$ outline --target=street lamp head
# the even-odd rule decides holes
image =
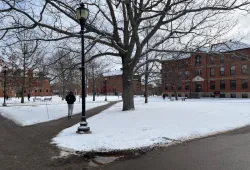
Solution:
[[[85,7],[83,3],[81,3],[79,8],[76,9],[76,17],[79,21],[82,20],[86,21],[88,18],[89,14],[89,10],[86,8]]]

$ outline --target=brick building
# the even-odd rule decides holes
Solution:
[[[123,86],[122,71],[118,70],[120,71],[114,71],[106,73],[104,73],[102,77],[99,77],[96,81],[96,93],[99,94],[103,94],[107,93],[109,95],[114,95],[118,94],[121,95],[123,91]],[[142,94],[141,85],[140,81],[138,77],[134,76],[133,83],[134,96],[135,95],[140,95]],[[89,79],[88,82],[88,94],[92,94],[93,92],[93,84],[91,79]],[[106,84],[105,82],[106,80]]]
[[[249,72],[250,64],[250,45],[239,42],[233,42],[232,41],[222,44],[214,45],[208,53],[206,49],[201,50],[189,55],[183,56],[181,58],[174,60],[166,60],[162,62],[162,93],[173,96],[174,91],[178,92],[178,96],[192,96],[202,97],[217,96],[223,98],[250,98],[250,86],[248,85],[250,82],[250,70]]]
[[[41,72],[33,70],[28,70],[25,75],[25,77],[24,96],[26,96],[29,94],[32,96],[48,96],[52,95],[49,81]],[[6,92],[9,97],[21,96],[23,78],[22,73],[23,75],[23,71],[19,69],[15,70],[9,69],[7,69],[6,74]],[[1,85],[0,90],[0,97],[4,97],[4,79],[3,62],[0,62],[0,81]]]

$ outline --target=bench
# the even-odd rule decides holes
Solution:
[[[182,99],[181,97],[182,101],[186,101],[184,100],[188,98],[187,97],[183,97]]]
[[[45,97],[43,100],[44,101],[52,101],[52,97],[48,98]]]
[[[41,98],[33,98],[33,102],[37,101],[41,101]]]

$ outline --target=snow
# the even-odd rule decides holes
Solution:
[[[68,110],[67,105],[65,99],[63,102],[61,98],[57,96],[53,96],[52,98],[52,102],[42,102],[38,101],[34,102],[32,96],[29,102],[26,97],[25,99],[25,103],[21,104],[20,99],[14,98],[10,101],[8,99],[7,104],[8,107],[0,107],[0,114],[3,116],[12,120],[16,123],[22,126],[26,126],[39,123],[46,122],[68,116]],[[92,100],[92,96],[88,96],[86,99],[86,110],[92,109],[92,108],[107,104],[107,103],[109,103],[104,101],[105,97],[103,96],[96,97],[96,101],[94,103]],[[73,114],[81,113],[82,109],[81,101],[79,97],[80,96],[76,96],[77,99],[74,105]],[[118,100],[118,96],[108,96],[108,101],[113,101]],[[3,102],[3,97],[2,99],[1,97],[0,102]]]
[[[222,52],[233,51],[249,48],[250,48],[250,45],[239,41],[228,41],[226,42],[217,44],[212,46],[212,47],[211,51],[210,50],[210,48],[206,47],[200,48],[200,51],[210,52]]]
[[[69,151],[92,152],[92,151],[101,152],[136,149],[161,145],[170,144],[176,142],[213,134],[240,127],[250,124],[250,114],[249,109],[250,99],[188,99],[185,101],[169,101],[169,99],[164,100],[160,97],[149,97],[149,104],[144,104],[142,96],[135,99],[135,105],[136,109],[133,111],[121,111],[122,107],[122,102],[118,103],[110,108],[95,116],[90,118],[87,120],[91,130],[92,134],[83,134],[81,135],[74,133],[79,125],[78,124],[64,130],[57,135],[51,142],[55,144],[63,150]]]

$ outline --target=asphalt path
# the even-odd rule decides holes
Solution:
[[[73,115],[73,119],[63,118],[56,120],[52,121],[24,127],[19,126],[14,123],[10,120],[4,118],[0,115],[0,170],[84,170],[88,163],[88,160],[84,160],[84,157],[72,156],[66,159],[50,159],[53,157],[59,155],[60,150],[56,147],[50,144],[52,138],[64,129],[74,125],[79,122],[81,118],[81,114],[76,114],[78,115]],[[115,104],[117,102],[110,102],[109,104],[91,109],[85,112],[87,118],[97,114]],[[65,111],[65,116],[67,116],[67,111]]]
[[[198,139],[164,148],[159,149],[151,151],[145,154],[138,158],[124,161],[117,161],[102,167],[102,170],[250,170],[250,126],[249,126],[233,131],[222,134],[201,139]]]

